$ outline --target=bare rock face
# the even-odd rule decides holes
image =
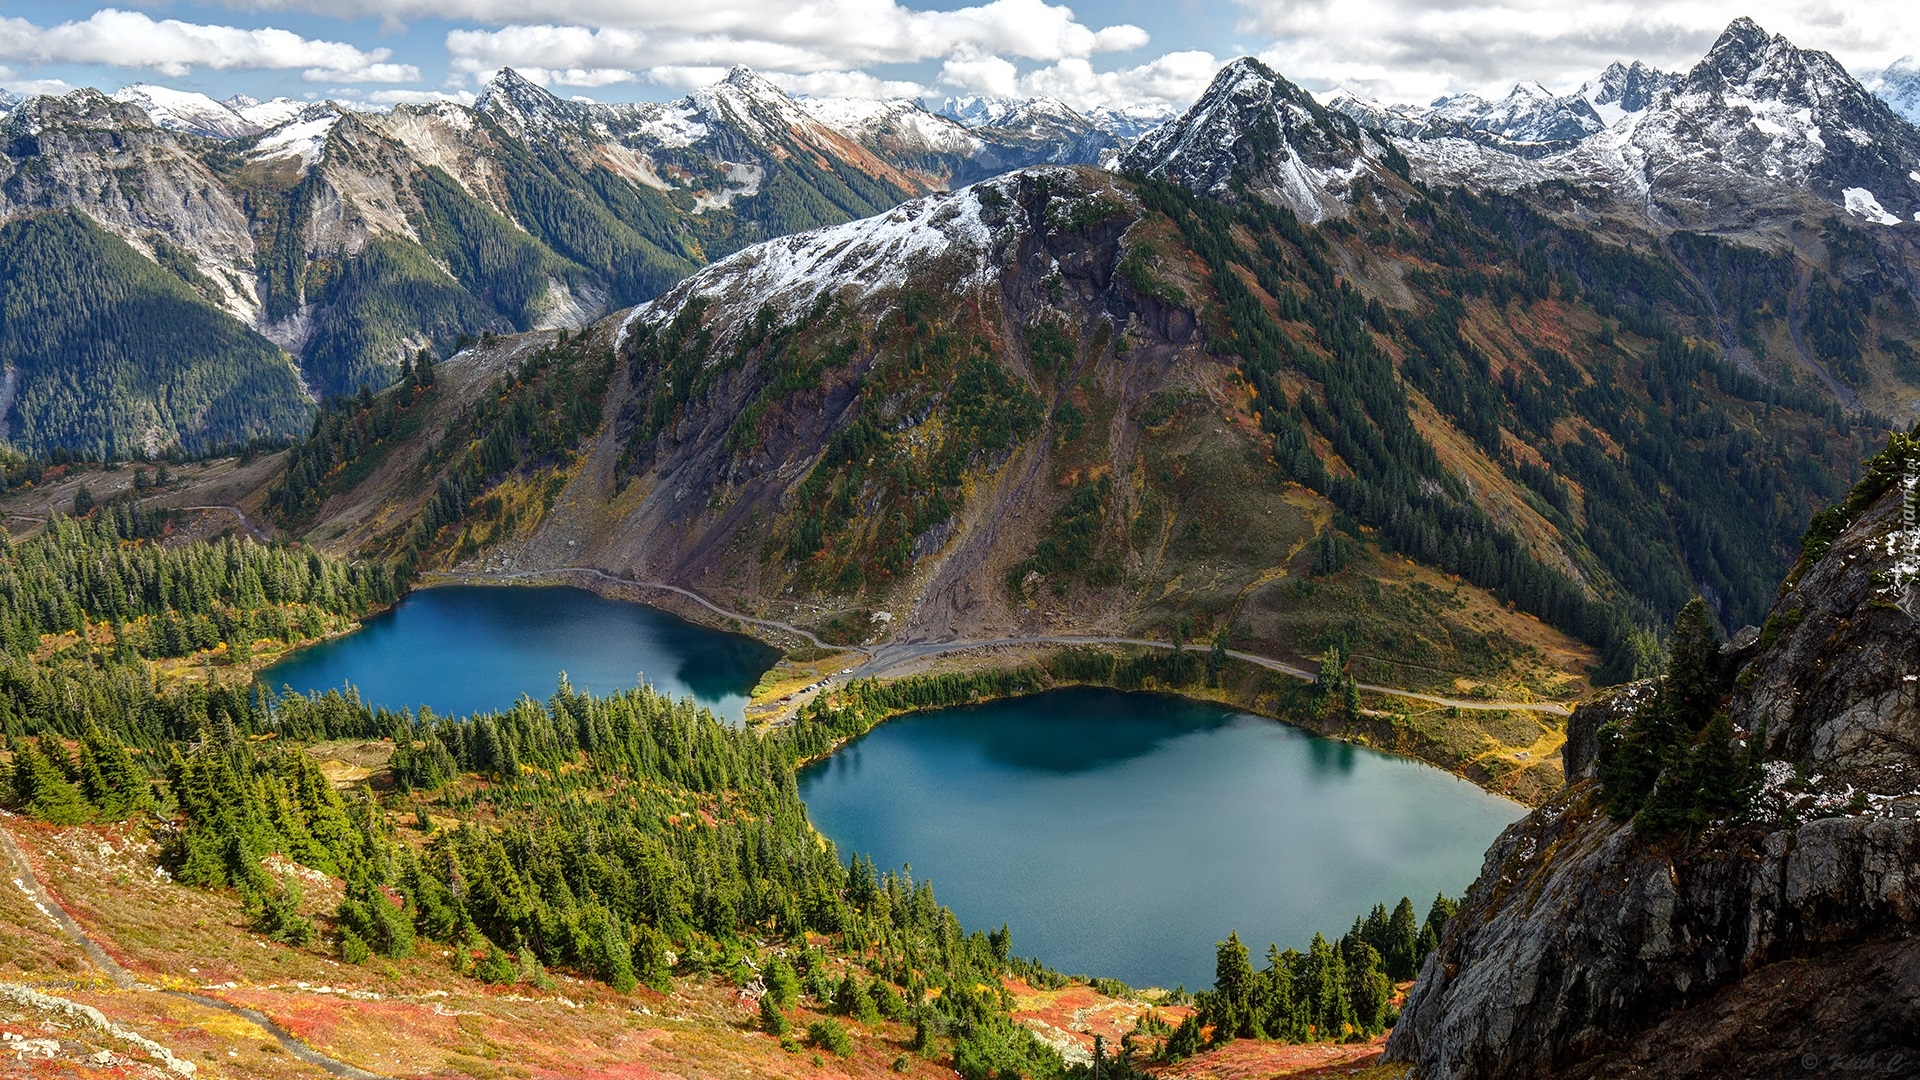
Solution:
[[[1612,1075],[1852,1076],[1911,1075],[1920,1065],[1920,697],[1920,623],[1909,591],[1920,574],[1920,530],[1905,507],[1915,455],[1905,449],[1876,461],[1881,493],[1856,512],[1825,555],[1782,591],[1757,642],[1750,633],[1728,655],[1740,666],[1729,708],[1740,740],[1764,739],[1763,777],[1748,814],[1700,834],[1650,841],[1602,810],[1595,768],[1607,723],[1629,716],[1646,685],[1625,689],[1580,709],[1569,726],[1565,790],[1498,838],[1447,935],[1421,972],[1386,1053],[1426,1078]]]

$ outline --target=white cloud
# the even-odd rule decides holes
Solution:
[[[1502,95],[1518,81],[1537,81],[1562,92],[1575,88],[1615,60],[1641,60],[1673,71],[1691,68],[1730,21],[1744,14],[1805,48],[1826,49],[1855,70],[1880,67],[1908,50],[1920,33],[1920,4],[1854,4],[1844,0],[1740,0],[1736,3],[1695,0],[1603,0],[1577,5],[1555,0],[1236,0],[1246,16],[1239,30],[1271,42],[1260,55],[1287,76],[1314,89],[1345,86],[1389,100],[1425,102],[1440,94],[1465,91]]]
[[[349,99],[362,100],[375,105],[428,104],[443,102],[453,102],[471,106],[477,99],[477,95],[469,91],[449,91],[386,89],[357,96],[351,91],[338,92],[335,96]]]
[[[1139,66],[1096,72],[1089,61],[1073,57],[1022,74],[1014,64],[996,56],[959,57],[948,61],[942,68],[941,82],[961,92],[1003,97],[1052,97],[1076,109],[1150,107],[1179,111],[1191,105],[1217,73],[1222,63],[1207,51],[1193,50],[1169,53]]]
[[[860,72],[871,65],[915,63],[939,58],[992,55],[1049,63],[1138,48],[1149,40],[1145,30],[1126,24],[1096,28],[1083,24],[1070,8],[1040,0],[995,0],[949,10],[915,11],[892,0],[737,0],[725,3],[646,0],[613,6],[593,0],[565,0],[542,8],[542,14],[578,16],[575,21],[540,25],[515,22],[490,0],[446,0],[433,6],[436,15],[505,16],[509,24],[495,28],[453,30],[444,39],[453,73],[478,78],[507,65],[528,74],[537,68],[550,83],[591,87],[621,81],[682,85],[684,73],[744,64],[799,86],[802,78],[886,92],[888,83]],[[394,0],[403,8],[418,0]]]
[[[300,69],[307,81],[398,82],[418,80],[420,72],[412,65],[389,63],[390,49],[363,50],[347,43],[311,39],[276,28],[251,29],[154,19],[142,13],[105,8],[87,18],[44,27],[19,18],[0,19],[0,60],[28,66],[70,63],[150,70],[177,78],[201,67],[223,70],[258,69]]]
[[[844,97],[886,100],[923,98],[931,93],[929,88],[912,81],[882,79],[863,71],[824,71],[798,75],[774,73],[768,77],[789,94],[819,97]]]
[[[44,95],[62,95],[74,89],[71,85],[60,79],[45,79],[23,78],[10,68],[0,66],[0,91],[8,92],[23,98]]]
[[[943,66],[940,78],[942,83],[960,90],[993,97],[1019,97],[1019,71],[1014,63],[998,56],[969,53],[948,59]]]

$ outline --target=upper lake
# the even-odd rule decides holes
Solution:
[[[1137,986],[1211,986],[1215,943],[1237,929],[1260,968],[1269,942],[1304,950],[1316,931],[1335,939],[1374,904],[1411,896],[1422,918],[1437,890],[1457,896],[1474,880],[1489,843],[1525,810],[1429,765],[1318,737],[1272,720],[1168,696],[1070,688],[1026,698],[906,716],[883,725],[802,772],[800,791],[813,821],[847,856],[864,852],[883,870],[910,863],[970,930],[1010,925],[1015,953],[1036,956],[1060,971],[1118,977]]]
[[[392,609],[367,620],[361,630],[297,651],[261,673],[261,683],[278,691],[284,684],[300,692],[356,687],[365,701],[391,708],[427,706],[443,716],[508,709],[523,693],[542,700],[553,692],[563,670],[575,688],[608,694],[646,683],[671,696],[689,695],[721,717],[740,721],[752,687],[781,654],[750,637],[705,628],[645,605],[611,600],[572,586],[442,586],[414,591]]]

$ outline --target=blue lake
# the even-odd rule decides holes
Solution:
[[[261,683],[278,691],[285,684],[299,691],[338,689],[351,682],[368,702],[392,708],[427,706],[443,716],[508,709],[523,693],[542,700],[552,693],[563,670],[575,687],[608,694],[646,682],[672,696],[688,695],[724,718],[740,720],[753,685],[781,654],[750,637],[705,628],[648,606],[606,599],[573,587],[444,586],[414,591],[391,610],[369,619],[360,631],[297,652],[262,672]]]
[[[1524,809],[1430,766],[1314,736],[1269,719],[1165,696],[1075,689],[895,719],[802,772],[801,791],[813,821],[847,856],[866,853],[883,869],[910,863],[970,930],[1011,926],[1015,953],[1037,956],[1060,971],[1117,977],[1139,986],[1211,986],[1215,943],[1236,928],[1261,967],[1268,942],[1304,949],[1316,931],[1336,938],[1373,905],[1411,895],[1422,917],[1437,890],[1459,895],[1478,873],[1485,849]]]
[[[1211,985],[1214,943],[1236,928],[1260,962],[1268,943],[1304,948],[1316,931],[1335,937],[1373,904],[1411,895],[1423,915],[1436,890],[1458,895],[1476,876],[1485,848],[1523,809],[1432,767],[1313,736],[1272,720],[1167,696],[1079,689],[895,719],[801,772],[800,790],[815,824],[847,857],[866,853],[883,869],[911,864],[970,930],[1011,926],[1015,950],[1064,971],[1118,977],[1136,985]],[[751,688],[779,653],[747,637],[706,629],[657,610],[570,587],[445,587],[417,591],[355,633],[297,652],[262,674],[265,685],[307,691],[356,686],[371,703],[457,715],[507,708],[523,694],[545,699],[564,670],[575,686],[605,693],[648,682],[670,695],[689,695],[723,717],[739,720]]]

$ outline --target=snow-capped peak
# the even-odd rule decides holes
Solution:
[[[1459,139],[1404,137],[1397,142],[1424,180],[1517,190],[1547,183],[1571,183],[1585,188],[1611,190],[1661,224],[1708,229],[1752,221],[1757,216],[1832,212],[1819,204],[1883,225],[1913,221],[1920,208],[1920,132],[1872,95],[1827,53],[1799,48],[1744,18],[1730,24],[1708,53],[1682,77],[1638,65],[1614,64],[1577,97],[1610,126],[1546,153],[1527,153],[1478,139],[1479,147],[1464,146]]]
[[[782,89],[749,66],[742,64],[732,67],[720,83],[742,93],[763,99],[784,101],[789,99],[789,95]]]
[[[1204,194],[1231,197],[1236,180],[1244,180],[1252,191],[1285,204],[1306,220],[1315,221],[1343,212],[1348,188],[1368,164],[1359,127],[1351,118],[1329,110],[1255,58],[1244,57],[1230,63],[1220,71],[1197,103],[1180,117],[1154,129],[1120,159],[1123,168],[1173,180]]]
[[[889,101],[866,98],[801,98],[797,104],[821,124],[862,144],[883,142],[908,152],[968,154],[980,145],[964,126],[949,118],[932,114],[910,99],[897,99]]]
[[[156,126],[166,130],[224,139],[256,134],[264,127],[250,120],[228,105],[203,94],[150,84],[132,84],[112,94],[114,100],[140,108]]]
[[[949,98],[943,106],[941,113],[971,128],[995,128],[1030,132],[1051,131],[1075,131],[1083,133],[1096,128],[1090,118],[1057,99],[1045,96],[1024,99],[985,97]]]
[[[493,115],[525,134],[552,134],[558,130],[575,128],[591,120],[594,107],[575,102],[564,101],[511,68],[502,68],[489,82],[473,107],[476,111]]]
[[[1863,80],[1867,89],[1885,102],[1898,114],[1910,122],[1920,125],[1920,62],[1910,55],[1897,60],[1882,71],[1873,74]]]
[[[786,92],[750,68],[739,64],[731,69],[726,77],[712,85],[695,90],[684,101],[687,108],[707,124],[733,128],[759,144],[778,142],[794,128],[816,123]]]
[[[1114,108],[1102,106],[1087,111],[1085,115],[1099,129],[1127,142],[1136,140],[1155,128],[1175,117],[1178,113],[1162,106],[1141,104]]]
[[[1636,60],[1630,65],[1617,61],[1608,66],[1599,77],[1582,86],[1578,92],[1610,126],[1624,116],[1645,110],[1660,93],[1675,89],[1681,81],[1681,76],[1654,68]]]

